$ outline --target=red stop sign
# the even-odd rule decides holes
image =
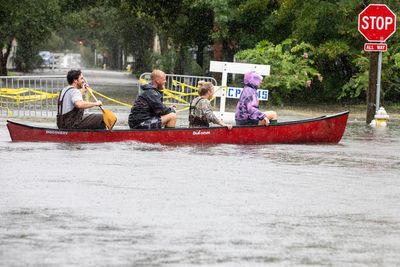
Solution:
[[[358,17],[358,29],[361,33],[368,41],[373,42],[385,42],[396,30],[396,16],[386,5],[382,4],[371,4],[361,12]]]

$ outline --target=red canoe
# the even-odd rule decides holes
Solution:
[[[150,143],[170,144],[174,145],[181,144],[265,144],[290,143],[294,144],[317,143],[338,143],[341,139],[345,130],[349,112],[347,111],[341,113],[304,120],[280,122],[274,125],[266,126],[235,126],[231,131],[224,127],[198,128],[181,128],[150,130],[140,130],[120,129],[111,131],[103,130],[62,130],[51,128],[45,128],[30,126],[14,122],[8,120],[7,125],[12,141],[17,142],[52,142],[75,143],[115,142],[134,141]]]

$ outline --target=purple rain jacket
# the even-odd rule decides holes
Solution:
[[[235,120],[241,120],[239,121],[250,120],[262,120],[266,117],[265,113],[261,112],[258,107],[259,105],[259,101],[257,95],[257,90],[261,84],[262,80],[262,76],[254,71],[245,74],[244,79],[244,88],[240,96],[239,102],[237,103],[235,115]]]

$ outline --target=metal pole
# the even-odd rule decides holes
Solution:
[[[225,107],[226,101],[226,91],[227,81],[228,75],[227,64],[225,63],[223,68],[221,85],[222,91],[221,89],[220,107],[220,119],[223,120],[224,120]]]
[[[382,62],[382,51],[380,51],[378,56],[378,60],[377,77],[377,84],[376,89],[377,87],[376,94],[376,98],[375,113],[379,110],[380,104],[380,96],[381,84],[381,80]]]
[[[122,64],[121,68],[124,69],[125,67],[125,56],[123,48],[122,51]]]

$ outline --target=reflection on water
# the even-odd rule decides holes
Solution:
[[[360,123],[349,123],[342,141],[337,145],[276,145],[246,146],[228,145],[206,146],[168,146],[132,142],[97,144],[10,143],[5,126],[0,126],[0,266],[34,265],[45,266],[182,266],[195,265],[218,266],[297,266],[301,265],[370,266],[398,266],[400,262],[400,183],[399,178],[400,126],[394,124],[384,130],[371,129]]]

